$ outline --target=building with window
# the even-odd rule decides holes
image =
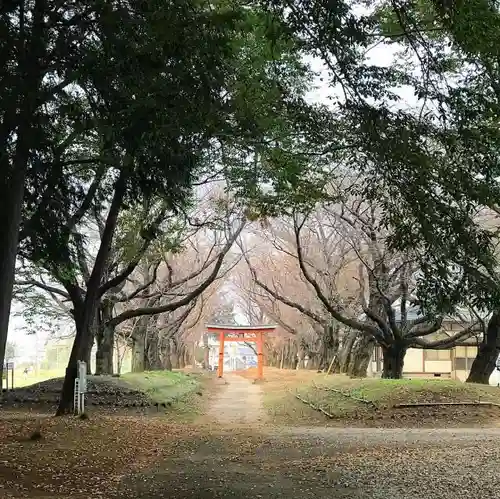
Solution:
[[[432,377],[458,379],[458,380],[465,381],[469,373],[473,361],[477,352],[477,345],[461,345],[450,349],[440,350],[431,350],[416,348],[410,348],[407,352],[405,358],[403,371],[404,377]],[[372,368],[374,375],[381,375],[382,371],[382,352],[380,347],[375,347],[372,359]]]
[[[418,348],[411,348],[406,352],[403,371],[404,377],[426,377],[449,378],[465,381],[469,373],[472,363],[476,356],[480,335],[468,339],[453,348],[440,350],[433,350]],[[427,338],[430,341],[443,339],[454,335],[470,325],[454,318],[449,318],[443,322],[442,330]],[[381,375],[382,371],[382,352],[380,347],[376,347],[372,356],[370,368],[374,376]],[[411,307],[408,311],[408,320],[415,320],[419,315],[419,307]],[[396,319],[398,319],[399,308],[395,306]],[[460,317],[467,317],[465,310]],[[494,383],[496,385],[496,375]]]

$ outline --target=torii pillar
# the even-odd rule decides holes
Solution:
[[[257,380],[263,380],[263,369],[264,361],[263,356],[264,338],[264,334],[275,331],[276,326],[270,325],[248,326],[222,325],[206,325],[207,333],[214,333],[219,335],[219,351],[218,374],[219,379],[223,377],[224,359],[224,346],[226,341],[235,342],[255,342],[257,353]]]

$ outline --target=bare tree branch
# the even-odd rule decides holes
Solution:
[[[384,343],[385,339],[379,330],[374,326],[346,316],[337,308],[333,307],[322,291],[318,283],[309,272],[304,262],[300,238],[301,225],[294,222],[295,235],[297,248],[297,252],[299,265],[304,276],[313,287],[318,297],[332,316],[335,319],[344,324],[365,334],[371,335],[377,338]]]
[[[115,326],[126,320],[135,317],[146,315],[154,315],[175,310],[190,303],[194,299],[196,298],[212,284],[216,278],[222,266],[225,257],[231,248],[234,242],[243,230],[246,223],[242,222],[236,231],[228,241],[225,246],[221,251],[216,261],[213,269],[209,276],[197,287],[183,298],[177,301],[156,307],[144,307],[135,309],[127,310],[112,319],[110,323]]]
[[[121,302],[126,302],[131,300],[137,297],[140,293],[148,288],[153,284],[154,284],[157,278],[158,269],[161,262],[159,259],[153,266],[153,272],[151,277],[149,280],[138,287],[132,292],[124,297],[116,301]],[[144,297],[141,296],[141,298],[146,298]],[[154,296],[149,296],[152,297]]]
[[[151,224],[142,233],[143,243],[133,259],[128,264],[119,274],[100,286],[99,291],[99,296],[103,296],[108,291],[122,283],[136,268],[146,252],[154,238],[160,225],[165,218],[166,209],[162,208],[159,214]]]
[[[319,316],[312,311],[304,307],[298,303],[289,299],[288,299],[274,291],[261,281],[258,278],[255,270],[252,266],[246,254],[243,254],[251,273],[254,281],[257,285],[263,289],[270,295],[277,300],[288,306],[293,308],[299,311],[305,315],[310,317],[314,320],[319,323],[323,323],[324,319]]]
[[[48,292],[62,297],[69,300],[70,298],[69,294],[65,291],[55,287],[33,279],[29,279],[27,280],[16,280],[14,285],[21,286],[34,286]]]
[[[459,341],[469,338],[476,333],[480,332],[480,329],[477,324],[474,324],[463,330],[448,338],[443,339],[434,341],[429,341],[422,338],[414,338],[411,343],[412,346],[417,346],[422,348],[431,349],[444,349],[452,347]]]

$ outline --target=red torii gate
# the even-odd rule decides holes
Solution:
[[[276,326],[270,325],[246,326],[224,325],[206,325],[207,333],[214,333],[219,335],[219,352],[218,377],[222,379],[223,373],[224,351],[224,345],[226,341],[231,342],[256,342],[258,360],[257,369],[257,379],[263,379],[263,334],[275,331]]]

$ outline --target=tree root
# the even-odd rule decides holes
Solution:
[[[329,387],[318,386],[314,382],[313,385],[316,389],[325,391],[329,391],[337,393],[343,396],[359,402],[363,403],[372,407],[376,410],[378,410],[378,408],[376,404],[372,401],[353,396],[341,390]]]
[[[335,416],[327,412],[327,411],[320,407],[303,398],[297,394],[295,392],[294,396],[299,400],[313,409],[322,413],[331,419],[335,419]]]

